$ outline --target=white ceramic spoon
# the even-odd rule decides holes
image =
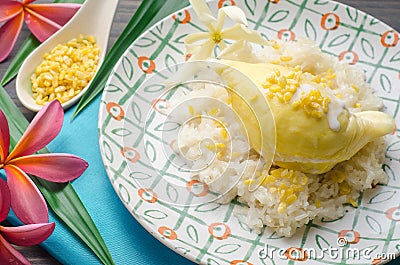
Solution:
[[[97,69],[98,70],[104,59],[106,53],[109,36],[114,16],[119,0],[109,0],[105,1],[91,0],[86,0],[82,6],[70,21],[62,28],[39,46],[29,55],[21,66],[16,79],[16,94],[23,105],[28,109],[37,112],[43,107],[35,103],[32,94],[32,88],[30,77],[34,73],[35,69],[41,62],[44,54],[49,52],[58,44],[66,43],[72,39],[77,37],[81,34],[94,36],[100,49],[100,56]],[[80,97],[85,93],[91,82],[80,92],[80,93],[70,100],[62,104],[63,108],[66,109],[70,107],[79,100]]]

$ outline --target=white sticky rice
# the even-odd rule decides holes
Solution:
[[[202,169],[195,172],[192,177],[209,185],[210,190],[219,193],[227,193],[220,202],[228,203],[234,198],[248,206],[234,213],[240,220],[259,233],[264,225],[276,231],[279,235],[292,236],[296,230],[315,218],[333,220],[343,216],[345,212],[344,205],[351,205],[357,208],[357,200],[363,191],[373,187],[378,183],[387,183],[387,176],[382,168],[386,146],[384,137],[368,144],[349,160],[336,165],[331,171],[321,175],[309,174],[283,169],[281,174],[295,174],[297,184],[302,182],[303,188],[297,194],[297,199],[282,212],[279,208],[281,196],[275,189],[283,185],[289,187],[294,184],[292,178],[279,178],[271,185],[261,186],[253,192],[249,191],[249,180],[263,170],[264,160],[252,150],[235,119],[227,110],[220,109],[216,112],[216,107],[204,101],[203,103],[189,106],[191,116],[198,118],[184,124],[181,128],[178,141],[179,149],[183,156],[194,161],[191,169]],[[316,74],[332,69],[336,76],[337,87],[335,93],[340,94],[348,109],[352,112],[371,110],[381,110],[383,106],[381,101],[365,82],[365,76],[362,70],[339,61],[335,57],[322,53],[316,44],[306,39],[293,42],[274,41],[275,47],[268,47],[256,53],[247,47],[233,55],[224,57],[228,59],[238,59],[249,62],[278,62],[281,55],[292,56],[292,61],[283,63],[293,67],[300,65],[302,70]],[[204,97],[212,98],[229,105],[229,93],[222,87],[210,84],[200,85],[188,94],[175,99],[175,105],[187,100]],[[201,114],[212,113],[216,120],[201,118]],[[272,169],[278,169],[274,165]]]

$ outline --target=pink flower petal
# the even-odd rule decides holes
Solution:
[[[40,42],[44,42],[47,39],[62,27],[62,26],[51,20],[39,14],[28,8],[26,8],[24,13],[25,17],[25,21],[28,27],[32,33]]]
[[[48,223],[48,211],[46,203],[42,195],[31,179],[22,171],[18,168],[9,164],[4,167],[6,173],[8,186],[10,190],[11,196],[11,205],[13,210],[15,214],[22,222],[26,224],[37,223]]]
[[[53,182],[67,182],[72,180],[78,177],[85,171],[89,164],[84,160],[76,156],[68,154],[46,154],[26,156],[15,159],[9,163],[19,168],[25,172],[47,180]]]
[[[2,164],[5,160],[8,154],[10,143],[10,139],[9,128],[7,120],[3,112],[0,109],[0,164]]]
[[[30,9],[36,13],[62,26],[66,24],[74,15],[79,9],[81,6],[81,4],[62,3],[59,3],[55,4],[33,4],[26,6]]]
[[[61,129],[64,117],[64,113],[60,103],[56,100],[44,106],[34,118],[12,152],[11,152],[7,158],[6,163],[15,158],[23,156],[30,155],[43,148],[57,136]]]
[[[0,28],[0,62],[4,61],[8,56],[11,52],[12,48],[13,48],[18,37],[22,26],[23,25],[24,13],[21,12],[16,16],[4,23]]]
[[[0,23],[10,19],[14,17],[23,11],[22,3],[21,2],[13,1],[8,1],[4,3],[1,0],[0,2],[1,6],[0,11]]]
[[[23,246],[30,246],[38,244],[42,242],[48,238],[53,232],[55,227],[55,223],[45,223],[43,224],[30,224],[22,226],[16,227],[4,227],[0,226],[0,234],[9,242],[16,245]]]
[[[23,0],[23,3],[26,5],[31,3],[37,0]]]
[[[10,244],[0,235],[0,264],[24,264],[28,265],[31,264],[27,259]]]
[[[0,222],[4,221],[6,219],[10,209],[11,200],[10,197],[10,192],[6,182],[2,179],[0,179]]]

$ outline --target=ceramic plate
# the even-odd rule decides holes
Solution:
[[[195,262],[207,264],[293,264],[298,259],[310,264],[334,264],[338,263],[369,264],[387,260],[400,251],[400,140],[397,136],[398,130],[390,137],[384,168],[389,177],[388,185],[381,185],[363,194],[358,208],[348,207],[344,218],[331,222],[315,221],[300,230],[291,238],[282,238],[267,228],[260,235],[251,231],[233,215],[235,208],[244,207],[237,203],[221,205],[212,200],[204,200],[210,193],[205,185],[190,180],[182,165],[175,161],[171,147],[174,143],[172,134],[178,126],[160,115],[171,92],[166,93],[162,80],[179,72],[179,64],[185,61],[183,40],[187,34],[205,29],[190,7],[167,17],[147,31],[131,45],[116,65],[105,89],[100,107],[99,126],[101,153],[110,180],[124,205],[145,228],[168,247]],[[400,55],[399,34],[378,20],[358,10],[332,1],[322,0],[300,1],[216,0],[208,3],[214,15],[221,6],[235,4],[243,9],[249,21],[249,27],[258,30],[265,38],[295,39],[299,37],[306,37],[315,40],[325,52],[364,69],[369,82],[383,100],[388,113],[399,120],[400,94],[399,83]],[[343,237],[349,244],[341,247]],[[309,255],[301,255],[306,249]]]

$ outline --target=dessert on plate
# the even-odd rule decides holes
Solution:
[[[393,118],[382,111],[383,103],[366,82],[363,71],[322,52],[316,43],[305,38],[293,41],[275,40],[266,40],[254,30],[248,29],[245,14],[236,6],[221,7],[216,19],[202,0],[191,0],[193,9],[209,31],[194,33],[186,37],[187,52],[190,61],[203,60],[221,64],[217,72],[221,79],[221,85],[206,83],[193,85],[190,92],[171,99],[171,105],[188,104],[188,115],[198,118],[183,123],[178,139],[179,152],[187,158],[193,158],[193,169],[193,178],[206,183],[213,192],[225,194],[220,201],[227,203],[234,199],[248,206],[234,213],[240,220],[259,233],[264,225],[284,236],[292,236],[297,230],[315,218],[333,220],[344,216],[344,205],[358,206],[357,199],[364,190],[372,188],[379,183],[387,184],[387,177],[382,168],[386,148],[385,135],[390,134],[395,127]],[[230,108],[223,108],[216,104],[190,104],[194,98],[211,98]],[[224,23],[227,17],[236,24],[224,30]],[[247,86],[243,78],[237,75],[237,70],[256,86]],[[262,107],[258,102],[267,102],[267,108]],[[203,142],[207,138],[212,142]],[[231,182],[237,183],[231,188]]]

